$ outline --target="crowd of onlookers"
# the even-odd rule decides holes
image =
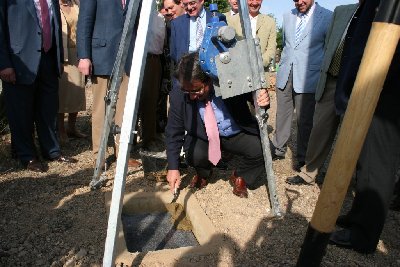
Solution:
[[[58,2],[49,0],[15,0],[13,4],[3,3],[0,7],[0,77],[3,82],[1,99],[6,105],[12,144],[12,154],[28,170],[39,172],[47,171],[41,159],[72,164],[78,160],[62,154],[62,146],[67,146],[69,138],[88,138],[76,125],[78,113],[86,109],[85,88],[91,88],[93,97],[92,110],[92,151],[95,159],[99,150],[106,108],[105,97],[110,84],[130,0],[102,0],[88,1],[62,0]],[[183,151],[185,163],[195,168],[196,172],[188,187],[196,190],[206,187],[214,167],[225,166],[223,152],[237,155],[239,159],[229,180],[237,197],[248,198],[248,191],[258,187],[265,168],[258,126],[248,103],[253,101],[250,93],[226,99],[214,95],[213,80],[200,69],[198,52],[203,44],[204,34],[213,14],[206,9],[204,0],[164,0],[152,14],[147,40],[145,64],[139,106],[141,148],[155,152],[165,141],[168,164],[167,179],[172,190],[179,189],[181,178],[180,171]],[[294,157],[296,176],[286,178],[287,184],[300,186],[313,185],[330,151],[350,96],[375,14],[381,0],[360,0],[358,4],[339,6],[332,12],[312,0],[293,0],[294,8],[283,15],[283,48],[281,52],[276,81],[277,113],[271,147],[272,160],[285,159],[294,116],[297,137]],[[382,231],[395,186],[400,155],[400,105],[396,104],[399,94],[399,45],[394,57],[356,168],[357,185],[352,209],[347,215],[339,217],[337,224],[343,228],[332,235],[331,241],[339,246],[350,248],[363,253],[372,253],[375,249]],[[247,0],[252,38],[258,38],[266,81],[270,80],[271,62],[275,59],[277,30],[274,18],[260,13],[263,0]],[[114,122],[121,127],[124,106],[128,87],[130,70],[137,63],[132,61],[132,53],[140,20],[138,15],[136,22],[118,94]],[[237,0],[229,0],[229,12],[215,15],[234,29],[238,40],[244,39]],[[270,99],[267,85],[253,104],[268,109]],[[130,157],[127,166],[138,167],[140,162]],[[118,155],[119,134],[115,134],[115,155]],[[35,132],[39,142],[39,154],[34,142]]]

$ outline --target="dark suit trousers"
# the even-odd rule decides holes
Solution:
[[[394,189],[396,177],[396,173],[400,162],[400,108],[398,105],[398,98],[388,97],[389,103],[381,101],[380,105],[372,120],[366,139],[359,158],[356,172],[357,182],[354,201],[349,215],[352,224],[351,229],[351,241],[356,250],[363,253],[370,253],[374,252],[378,243],[388,211],[389,206]]]
[[[56,134],[56,117],[58,110],[58,80],[56,56],[55,50],[51,49],[47,54],[43,51],[36,78],[33,84],[26,85],[24,84],[18,84],[3,83],[4,88],[7,112],[11,133],[13,147],[15,150],[19,159],[25,164],[37,156],[33,137],[35,125],[37,133],[40,147],[43,157],[49,159],[54,158],[60,155],[60,149]]]
[[[261,143],[259,136],[248,134],[243,132],[231,137],[220,137],[221,149],[222,151],[226,151],[235,155],[239,156],[235,167],[237,176],[242,177],[250,187],[256,184],[258,178],[265,170],[264,161]],[[193,137],[192,141],[189,145],[189,149],[185,152],[187,163],[195,168],[198,175],[204,178],[208,178],[210,176],[213,165],[208,159],[208,142],[198,138]]]

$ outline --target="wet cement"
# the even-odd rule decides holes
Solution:
[[[183,228],[180,224],[184,219],[181,214],[177,216],[175,212],[173,217],[169,212],[154,212],[152,213],[143,213],[131,215],[122,214],[121,218],[122,220],[124,234],[127,248],[129,252],[145,252],[166,249],[171,249],[190,246],[197,246],[199,245],[195,237],[186,221]]]

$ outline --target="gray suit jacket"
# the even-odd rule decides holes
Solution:
[[[332,22],[327,33],[325,43],[325,54],[321,70],[321,74],[320,77],[315,94],[316,101],[319,101],[324,93],[327,76],[327,73],[336,50],[339,45],[343,35],[353,15],[357,8],[358,4],[352,4],[348,5],[344,5],[336,7],[334,11],[333,16]]]
[[[16,75],[17,84],[31,84],[35,81],[39,66],[42,54],[41,50],[42,44],[41,27],[38,20],[34,1],[20,0],[0,0],[0,69],[10,68],[14,68]],[[60,75],[62,71],[61,66],[63,59],[63,54],[61,32],[61,24],[59,0],[52,0],[53,24],[53,46],[56,50],[58,73]]]
[[[283,16],[283,31],[284,45],[281,57],[279,68],[277,75],[277,85],[278,89],[283,89],[288,81],[289,75],[293,66],[293,87],[295,92],[300,93],[315,93],[324,54],[324,44],[327,30],[332,18],[332,12],[322,7],[315,3],[316,7],[306,26],[303,31],[298,44],[295,43],[296,20],[298,12],[296,8]]]

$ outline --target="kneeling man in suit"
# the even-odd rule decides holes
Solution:
[[[242,198],[248,196],[247,189],[255,186],[257,179],[264,171],[264,160],[257,122],[248,109],[247,101],[252,101],[252,94],[250,93],[226,99],[215,96],[214,90],[211,79],[200,68],[198,53],[191,53],[182,57],[177,66],[176,77],[182,88],[174,87],[170,94],[170,108],[166,134],[168,169],[167,179],[172,190],[180,186],[179,157],[182,146],[185,152],[187,163],[195,168],[197,173],[188,187],[200,189],[207,185],[207,179],[211,176],[212,168],[221,160],[221,150],[240,156],[235,170],[230,178],[234,194]],[[269,106],[269,97],[266,90],[262,90],[257,100],[257,104],[261,107]]]

